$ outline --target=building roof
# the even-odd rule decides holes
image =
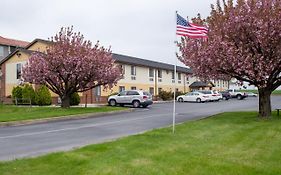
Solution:
[[[112,56],[117,62],[128,64],[143,66],[161,69],[173,71],[174,69],[174,65],[170,64],[153,61],[139,58],[135,57],[129,56],[113,53]],[[51,41],[40,39],[35,39],[24,48],[26,49],[19,49],[9,55],[1,61],[0,60],[0,65],[10,58],[12,56],[17,52],[19,51],[28,52],[29,54],[33,52],[29,50],[26,50],[35,43],[38,42],[43,42],[47,44],[53,43]],[[191,69],[186,67],[177,66],[177,71],[180,72],[188,74],[192,73]]]
[[[144,66],[161,69],[173,71],[174,69],[174,65],[170,64],[153,61],[139,58],[135,57],[129,56],[113,53],[113,59],[114,59],[118,62],[122,63],[135,65]],[[190,68],[177,66],[177,68],[176,68],[178,72],[187,73],[192,73],[191,69]]]
[[[14,46],[19,47],[26,47],[29,43],[29,42],[18,40],[13,39],[5,38],[1,36],[0,37],[0,45]]]
[[[196,81],[194,82],[189,86],[190,88],[203,87],[210,87],[210,84],[213,88],[214,86],[212,82],[206,82],[208,83],[200,81]]]
[[[51,44],[52,42],[52,41],[40,39],[37,38],[35,39],[27,45],[26,45],[25,49],[27,49],[35,43],[38,42],[42,42],[47,44]]]

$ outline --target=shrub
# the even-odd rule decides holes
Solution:
[[[12,92],[12,96],[14,104],[15,102],[16,97],[19,101],[22,99],[22,87],[20,86],[15,86],[17,87],[13,87]]]
[[[70,104],[71,106],[75,105],[79,105],[80,101],[80,98],[78,93],[76,92],[74,93],[70,96]]]
[[[159,92],[158,97],[159,97],[164,101],[173,99],[172,98],[172,93],[173,92],[169,91],[170,92],[166,91],[163,90]]]
[[[46,105],[50,105],[52,101],[51,96],[51,95],[48,88],[44,85],[41,85],[36,91],[36,103],[41,106]]]
[[[32,86],[28,84],[27,85],[26,83],[22,89],[22,97],[24,101],[29,103],[29,99],[31,100],[31,104],[35,105],[36,103],[36,99],[35,101],[36,95],[36,94]]]

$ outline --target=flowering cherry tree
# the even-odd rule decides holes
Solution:
[[[110,87],[116,83],[121,76],[121,71],[114,63],[110,49],[105,49],[104,47],[100,47],[98,41],[93,47],[91,42],[84,40],[83,35],[74,32],[72,27],[70,28],[62,28],[60,32],[51,38],[52,44],[47,49],[45,53],[36,52],[32,54],[23,70],[23,77],[25,81],[36,84],[45,84],[50,90],[59,95],[62,101],[62,107],[70,107],[70,95],[76,92],[83,92],[98,86],[102,85],[106,87]]]
[[[281,0],[239,0],[234,4],[232,0],[224,1],[222,3],[218,0],[215,8],[212,4],[212,10],[210,16],[205,20],[209,27],[208,41],[190,39],[186,38],[182,38],[182,42],[179,44],[180,54],[179,58],[182,62],[191,67],[195,74],[200,77],[205,79],[220,78],[228,79],[233,77],[240,81],[244,81],[256,86],[259,92],[259,117],[267,117],[271,116],[271,108],[270,95],[275,89],[281,85]]]

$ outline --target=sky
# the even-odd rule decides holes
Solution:
[[[75,31],[80,31],[85,37],[85,39],[90,40],[94,43],[99,39],[101,45],[107,48],[111,46],[112,52],[162,62],[175,64],[175,55],[176,49],[174,41],[179,39],[175,34],[176,21],[175,20],[175,10],[182,16],[191,18],[195,17],[199,12],[204,18],[210,14],[210,5],[215,3],[217,0],[98,0],[49,0],[45,1],[41,0],[1,0],[0,12],[0,36],[27,41],[31,41],[36,38],[47,39],[54,35],[63,27],[73,26]]]

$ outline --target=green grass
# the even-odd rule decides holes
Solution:
[[[270,120],[259,120],[256,118],[257,114],[253,112],[237,112],[235,113],[226,113],[202,120],[185,123],[177,126],[175,135],[171,133],[171,128],[167,128],[159,129],[142,134],[123,138],[115,141],[102,144],[92,145],[83,148],[68,152],[55,153],[36,158],[19,160],[0,163],[0,175],[13,175],[17,174],[26,175],[91,175],[95,174],[120,175],[217,175],[274,175],[281,174],[281,119],[275,116]]]
[[[281,90],[276,90],[271,93],[274,95],[281,95]],[[252,92],[258,94],[258,90],[240,90],[243,92]]]
[[[62,116],[80,114],[90,113],[94,113],[122,110],[126,108],[114,107],[105,106],[103,107],[90,107],[86,108],[80,107],[74,107],[66,109],[65,109],[58,107],[25,107],[9,105],[0,105],[0,122],[17,121],[27,120],[36,119],[48,118]]]

